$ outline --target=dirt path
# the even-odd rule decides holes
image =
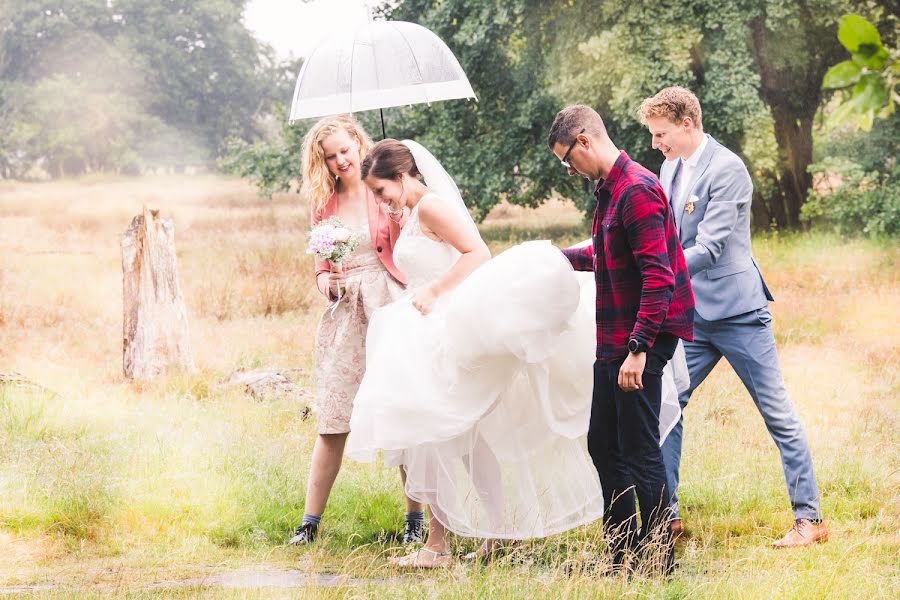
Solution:
[[[365,580],[338,574],[308,574],[299,570],[275,568],[263,566],[254,566],[198,577],[179,580],[173,579],[154,582],[137,589],[157,591],[197,588],[250,589],[325,588],[329,587],[358,585]],[[93,585],[75,589],[64,584],[42,583],[44,584],[0,586],[0,596],[57,591],[127,591],[127,587],[104,584]]]

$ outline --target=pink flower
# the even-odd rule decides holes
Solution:
[[[335,262],[341,262],[352,253],[359,243],[352,231],[345,227],[341,221],[334,216],[321,222],[311,229],[309,234],[307,252],[309,254],[316,254],[319,259]]]

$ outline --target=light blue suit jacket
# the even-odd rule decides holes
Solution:
[[[691,278],[697,313],[704,319],[710,321],[725,319],[767,306],[768,301],[773,300],[751,251],[750,228],[751,206],[753,187],[747,168],[738,156],[707,134],[708,141],[690,181],[679,181],[679,187],[687,192],[683,210],[674,215],[678,232]],[[660,170],[660,181],[669,197],[678,160],[665,161]]]

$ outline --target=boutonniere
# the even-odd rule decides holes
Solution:
[[[695,209],[695,203],[698,199],[697,196],[692,195],[686,204],[685,209],[688,214],[692,214]]]

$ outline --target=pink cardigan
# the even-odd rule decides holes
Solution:
[[[368,218],[370,233],[377,255],[388,272],[401,284],[406,285],[407,280],[394,264],[392,252],[401,230],[401,225],[389,218],[385,206],[377,201],[370,189],[367,193],[368,207]],[[337,210],[337,194],[335,193],[321,210],[311,210],[311,225],[314,226],[321,221],[335,215]],[[330,272],[330,263],[316,258],[315,262],[316,270],[316,281],[319,291],[329,298],[327,283],[321,286],[319,275]]]

